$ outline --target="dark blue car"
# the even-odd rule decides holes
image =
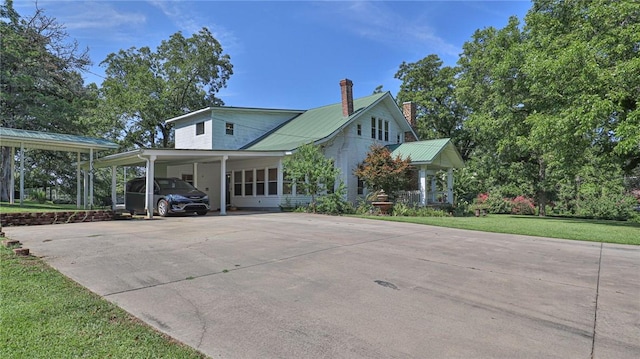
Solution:
[[[176,178],[154,178],[154,211],[163,217],[173,213],[196,213],[200,215],[206,215],[210,208],[209,201],[207,194],[197,189],[189,183],[183,180]],[[125,200],[125,207],[132,215],[136,213],[145,213],[145,203],[146,181],[145,177],[139,177],[127,182]]]

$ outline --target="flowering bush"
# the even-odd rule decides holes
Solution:
[[[531,215],[535,214],[535,206],[533,200],[527,197],[520,195],[511,200],[511,214]]]

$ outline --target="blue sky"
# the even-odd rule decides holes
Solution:
[[[354,83],[354,97],[370,95],[379,84],[396,96],[400,82],[393,77],[402,61],[415,62],[430,54],[436,54],[448,65],[454,65],[464,42],[468,41],[475,30],[491,26],[500,28],[506,26],[509,16],[523,18],[532,3],[524,0],[498,1],[264,1],[61,1],[38,0],[38,7],[65,25],[70,38],[77,40],[81,47],[88,47],[93,66],[90,73],[85,74],[85,81],[100,84],[105,70],[98,65],[111,53],[130,48],[148,46],[154,49],[172,34],[180,31],[187,37],[204,27],[208,28],[220,42],[225,52],[230,55],[235,72],[219,95],[228,106],[306,109],[340,101],[339,80],[349,77]],[[14,0],[14,7],[24,17],[32,15],[36,5],[35,0]]]

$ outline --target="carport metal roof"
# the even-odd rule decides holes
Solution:
[[[36,149],[52,151],[77,152],[78,162],[80,161],[80,153],[89,153],[89,168],[93,160],[94,151],[100,150],[117,149],[119,145],[103,139],[81,136],[48,132],[33,131],[3,127],[0,127],[0,146],[23,149],[20,152],[20,205],[23,205],[24,195],[24,149]],[[85,188],[85,208],[87,204],[93,206],[93,172],[88,175],[89,179],[84,181],[89,188]],[[80,194],[81,190],[80,175],[80,169],[78,163],[77,176],[77,205],[80,209]],[[15,158],[12,154],[11,159],[11,171],[10,188],[14,187]],[[12,189],[9,195],[10,203],[14,203],[14,192]]]
[[[104,139],[73,135],[34,131],[0,127],[0,146],[19,148],[23,146],[27,148],[58,151],[89,153],[92,149],[97,150],[118,149],[118,145]]]
[[[213,162],[219,162],[223,157],[232,158],[240,158],[247,159],[261,157],[282,157],[291,153],[287,151],[257,151],[243,150],[239,151],[229,150],[208,150],[186,149],[137,149],[130,151],[111,155],[100,158],[94,161],[94,168],[102,168],[116,166],[144,166],[149,158],[153,156],[155,163],[167,164],[178,163]],[[88,168],[89,163],[85,162],[82,165],[83,168]]]

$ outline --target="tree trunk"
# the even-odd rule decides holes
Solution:
[[[545,188],[546,176],[546,163],[542,158],[538,160],[539,164],[538,183],[538,212],[540,217],[546,216],[547,193]]]
[[[0,171],[0,200],[6,202],[10,201],[10,193],[15,189],[10,188],[11,174],[11,147],[2,147],[0,150],[1,154]]]

